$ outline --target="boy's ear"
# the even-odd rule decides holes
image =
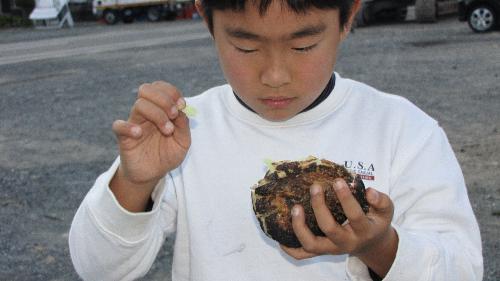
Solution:
[[[195,2],[195,6],[197,10],[199,15],[204,19],[205,19],[205,13],[202,2],[201,0],[196,0]]]
[[[345,26],[344,25],[344,30],[342,31],[341,38],[342,40],[346,38],[349,33],[351,29],[352,25],[357,13],[359,12],[361,5],[361,0],[354,0],[354,2],[352,8]]]
[[[195,2],[195,6],[199,15],[204,20],[206,27],[210,30],[207,16],[206,15],[205,10],[202,3],[202,0],[196,0]]]
[[[361,0],[354,0],[353,6],[351,10],[350,21],[352,22],[356,15],[358,13],[361,6]]]

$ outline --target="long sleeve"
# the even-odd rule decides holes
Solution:
[[[72,222],[69,237],[69,245],[72,262],[78,274],[85,280],[132,280],[145,275],[151,266],[167,234],[175,231],[176,205],[174,188],[170,187],[164,188],[169,184],[162,180],[155,189],[152,197],[155,202],[151,211],[143,213],[130,213],[121,207],[109,188],[109,183],[119,164],[118,158],[108,171],[100,175],[80,206]]]
[[[420,138],[411,140],[403,140],[407,145],[400,146],[393,161],[390,190],[390,196],[395,205],[395,212],[393,220],[393,226],[399,235],[399,243],[396,258],[390,270],[383,280],[387,281],[416,280],[440,281],[447,280],[461,280],[465,281],[482,280],[483,268],[481,241],[478,226],[469,201],[465,184],[460,168],[443,130],[436,125],[428,134]],[[365,267],[358,258],[350,257],[348,261],[348,274],[351,280],[371,280]]]

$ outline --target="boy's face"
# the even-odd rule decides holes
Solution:
[[[292,11],[280,1],[273,1],[269,8],[262,17],[259,13],[258,7],[250,3],[242,13],[229,10],[213,10],[213,34],[222,69],[229,83],[240,98],[263,118],[272,121],[283,121],[291,118],[311,104],[321,93],[333,73],[338,47],[345,34],[340,30],[338,9],[321,10],[313,8],[304,14],[298,14]]]

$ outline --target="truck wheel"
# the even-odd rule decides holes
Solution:
[[[419,22],[436,22],[437,20],[437,5],[436,0],[416,0],[415,5],[415,12],[416,20]]]
[[[118,12],[115,10],[105,10],[103,14],[103,18],[106,23],[112,25],[117,23],[119,19]]]
[[[161,18],[161,8],[157,6],[152,6],[147,9],[147,15],[146,15],[148,20],[152,22],[156,22],[160,20]]]
[[[484,5],[475,6],[471,11],[468,16],[468,23],[471,29],[475,32],[481,33],[491,31],[495,27],[497,19],[495,17],[494,11],[488,6]]]
[[[134,13],[132,9],[128,8],[122,11],[122,19],[124,23],[132,23],[134,20]]]

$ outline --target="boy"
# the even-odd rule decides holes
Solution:
[[[202,0],[195,3],[214,39],[222,68],[229,85],[217,87],[187,101],[199,111],[192,123],[181,110],[187,103],[173,85],[163,82],[142,85],[128,121],[116,121],[112,127],[118,138],[120,156],[108,171],[99,177],[75,216],[69,237],[72,260],[78,273],[86,280],[132,280],[147,272],[167,234],[176,232],[172,280],[416,280],[482,280],[482,260],[479,230],[470,206],[460,169],[444,133],[437,123],[404,99],[379,92],[363,84],[342,78],[333,72],[339,45],[346,36],[360,1],[343,0],[331,1],[224,1]],[[365,184],[374,187],[366,191],[371,210],[365,215],[341,179],[332,183],[349,221],[344,227],[337,224],[325,206],[322,186],[311,185],[312,203],[317,222],[327,237],[315,237],[305,225],[302,206],[295,206],[292,211],[292,226],[303,247],[296,249],[280,247],[262,233],[253,214],[249,188],[263,176],[263,159],[284,160],[300,160],[310,155],[331,160],[365,176]]]

